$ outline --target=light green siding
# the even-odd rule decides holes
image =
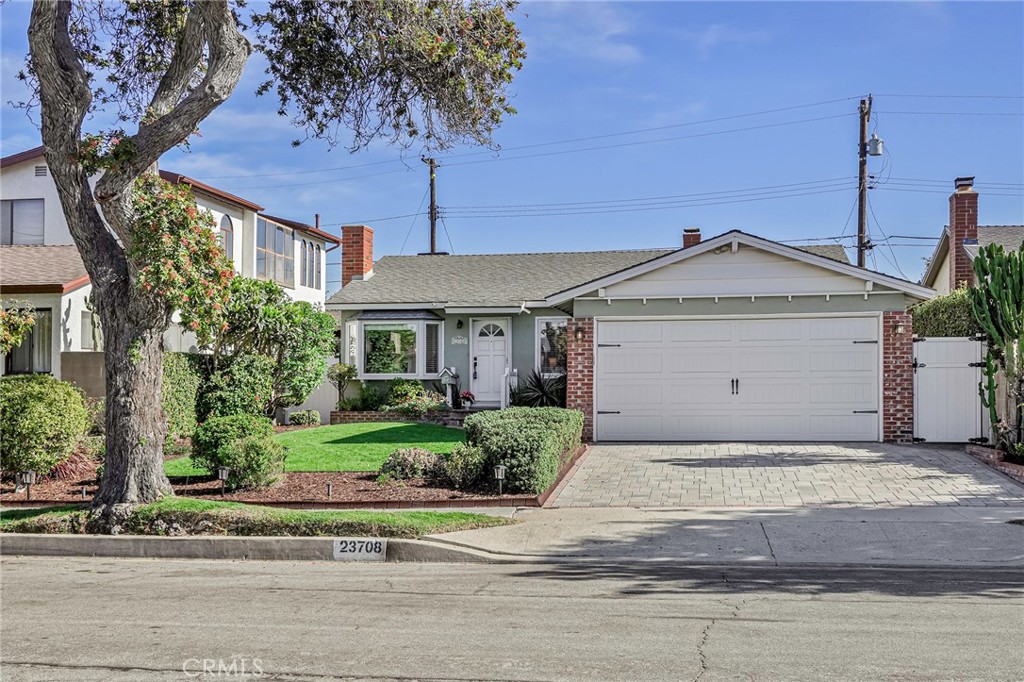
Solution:
[[[683,299],[682,304],[676,299],[648,299],[646,304],[639,300],[612,300],[610,306],[607,301],[591,300],[576,300],[574,304],[574,317],[599,317],[614,316],[619,317],[749,315],[769,315],[823,313],[901,311],[906,310],[908,301],[902,293],[870,295],[867,299],[860,295],[833,296],[827,301],[824,296],[793,297],[791,302],[784,297],[772,297],[756,298],[753,302],[748,298],[721,298],[717,304],[713,299]]]

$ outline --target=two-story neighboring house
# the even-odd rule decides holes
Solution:
[[[2,373],[48,373],[77,383],[90,395],[102,395],[102,340],[89,303],[92,287],[65,220],[54,183],[47,168],[42,146],[0,159],[0,301],[27,301],[37,309],[37,321],[27,340],[3,358]],[[292,298],[324,306],[327,252],[340,246],[340,239],[312,225],[268,215],[260,205],[183,175],[161,170],[161,176],[169,182],[191,186],[199,206],[212,214],[222,242],[239,275],[279,282]],[[195,350],[195,337],[175,324],[165,334],[165,348],[170,351]]]

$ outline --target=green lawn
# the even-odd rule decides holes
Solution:
[[[249,536],[346,536],[414,538],[427,534],[501,525],[512,522],[506,518],[460,512],[438,512],[314,511],[273,508],[236,503],[174,497],[137,508],[124,524],[126,534],[160,534],[169,525],[176,524],[186,531],[196,529],[203,534]],[[0,510],[0,532],[82,533],[84,519],[88,511],[84,506],[65,505],[57,507]]]
[[[464,442],[464,430],[431,424],[415,423],[374,422],[357,424],[344,424],[284,432],[277,435],[277,439],[288,448],[286,466],[287,472],[322,471],[377,471],[389,454],[398,448],[417,447],[440,453],[448,453],[456,443]],[[205,471],[195,467],[187,456],[166,462],[165,469],[168,476],[206,476]]]

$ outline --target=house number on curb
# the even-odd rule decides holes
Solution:
[[[386,561],[387,539],[367,538],[335,538],[333,545],[333,556],[335,561]]]

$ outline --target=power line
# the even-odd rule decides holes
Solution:
[[[1024,99],[1024,96],[1012,95],[974,95],[940,94],[877,94],[876,97],[922,98],[966,99]]]
[[[412,214],[413,218],[402,245],[399,255],[402,255],[414,227],[417,221],[417,217],[423,214],[421,210],[424,202],[429,191],[429,185],[424,193],[418,206],[416,213]]]
[[[942,116],[1012,116],[1019,117],[1024,116],[1024,112],[959,112],[937,111],[882,111],[881,113],[889,115],[919,115]]]

